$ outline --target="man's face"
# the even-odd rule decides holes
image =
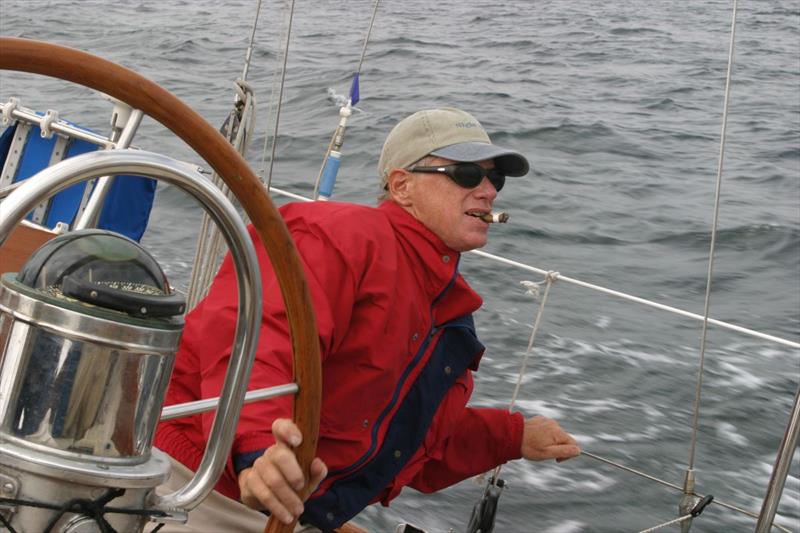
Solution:
[[[445,174],[416,172],[411,174],[405,208],[428,228],[443,240],[446,245],[456,251],[462,252],[482,247],[486,244],[489,224],[474,216],[491,212],[497,191],[486,176],[479,185],[472,189],[461,187]],[[431,157],[425,166],[436,166],[454,164],[451,160]],[[484,168],[493,168],[495,163],[491,160],[477,162]]]

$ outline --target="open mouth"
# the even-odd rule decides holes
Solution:
[[[466,215],[481,219],[483,220],[486,215],[489,214],[489,211],[481,210],[471,210],[464,213],[466,214]]]

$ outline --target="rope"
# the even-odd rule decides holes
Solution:
[[[505,483],[499,476],[502,469],[502,463],[495,468],[491,477],[488,481],[481,497],[474,507],[467,528],[467,533],[481,532],[487,533],[493,532],[498,501]],[[548,272],[542,282],[524,281],[520,283],[527,288],[527,293],[538,299],[541,285],[545,284],[544,293],[537,311],[525,355],[522,360],[515,387],[507,410],[512,413],[521,387],[522,379],[526,372],[528,361],[532,353],[533,345],[540,326],[550,289],[559,276],[558,272]]]
[[[533,325],[527,348],[518,373],[517,380],[508,409],[510,413],[513,410],[521,387],[522,379],[526,372],[527,364],[532,352],[534,341],[539,329],[545,306],[553,283],[559,279],[559,273],[550,271],[546,273],[544,281],[536,283],[527,281],[520,283],[527,288],[527,293],[532,295],[535,299],[539,294],[539,288],[544,282],[545,286],[544,291]],[[496,467],[493,473],[492,480],[493,484],[497,485],[499,479],[499,475],[502,468],[502,464]]]
[[[696,503],[689,512],[689,513],[677,518],[650,528],[639,532],[640,533],[649,533],[680,522],[694,518],[700,515],[708,505],[712,502],[714,498],[712,495],[708,495]]]
[[[132,509],[112,507],[105,505],[124,494],[126,490],[117,488],[108,490],[105,494],[93,500],[86,498],[74,498],[58,505],[28,500],[9,498],[0,498],[0,504],[15,506],[24,506],[57,511],[43,530],[43,533],[50,533],[62,516],[67,513],[72,513],[86,516],[95,520],[101,533],[117,533],[103,516],[110,513],[130,515],[164,517],[169,515],[165,512],[155,509]],[[0,522],[12,533],[17,533],[9,521],[0,512]]]
[[[659,529],[682,522],[689,519],[693,518],[691,514],[688,514],[669,521],[652,527],[641,531],[638,533],[650,533]]]
[[[198,235],[193,269],[187,294],[187,309],[192,309],[206,294],[219,264],[222,255],[226,248],[225,243],[219,230],[212,222],[208,213],[204,212],[200,230]],[[222,133],[238,152],[244,156],[254,123],[255,98],[251,86],[243,80],[236,80],[237,100],[223,127]],[[223,193],[227,198],[232,200],[233,196],[228,187],[215,171],[210,179]]]
[[[640,531],[639,533],[650,533],[659,529],[682,522],[686,520],[690,520],[694,517],[690,514],[685,515],[664,523],[654,526],[645,530]]]
[[[544,293],[535,318],[525,355],[523,359],[509,407],[509,412],[513,409],[521,387],[521,381],[526,371],[527,363],[532,352],[532,347],[540,325],[545,305],[546,305],[550,289],[553,283],[559,279],[559,272],[548,272],[543,282],[536,283],[530,282],[522,282],[523,286],[527,287],[528,291],[534,298],[538,297],[538,289],[541,284],[545,283]]]
[[[224,123],[222,134],[243,157],[254,127],[255,99],[251,86],[246,82],[249,71],[254,46],[262,0],[258,0],[248,46],[246,51],[242,77],[235,83],[236,95],[233,108]],[[212,223],[209,214],[204,211],[200,230],[198,236],[192,272],[187,293],[187,310],[193,309],[206,294],[219,264],[220,258],[225,249],[225,244],[218,228]],[[232,193],[215,171],[210,179],[223,193],[229,199],[233,199]]]
[[[1,524],[8,529],[9,533],[17,533],[8,520],[6,520],[5,516],[0,511],[0,524]]]
[[[116,533],[114,528],[108,523],[104,516],[104,511],[105,504],[126,492],[122,489],[113,489],[95,500],[91,500],[82,498],[75,498],[64,503],[45,528],[42,533],[50,533],[53,528],[63,515],[68,512],[85,515],[93,519],[98,525],[102,533]]]

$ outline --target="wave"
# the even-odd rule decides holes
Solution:
[[[609,235],[588,231],[582,231],[579,233],[574,233],[551,231],[540,229],[519,229],[514,232],[515,238],[526,239],[537,239],[562,243],[567,243],[587,245],[608,245],[621,246],[629,243],[623,240]]]
[[[571,155],[581,155],[595,153],[605,153],[643,159],[653,159],[657,157],[655,153],[627,140],[619,133],[619,129],[611,127],[603,122],[595,122],[588,124],[575,123],[567,120],[556,126],[548,126],[517,132],[516,137],[526,140],[536,140]]]
[[[760,251],[766,252],[773,258],[787,254],[796,257],[800,248],[800,228],[773,224],[749,224],[718,230],[716,244],[721,249]],[[710,235],[708,231],[690,231],[686,232],[676,233],[650,239],[646,243],[669,245],[692,249],[706,249],[710,241]]]
[[[667,34],[663,31],[651,28],[638,27],[634,28],[622,27],[617,28],[612,28],[610,31],[611,34],[616,35],[625,35],[648,34],[659,34],[663,35]]]

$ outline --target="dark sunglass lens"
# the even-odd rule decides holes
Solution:
[[[488,177],[498,193],[502,189],[505,183],[505,175],[499,172],[490,172]]]
[[[473,188],[479,185],[483,178],[484,172],[483,168],[478,165],[470,163],[461,163],[463,164],[454,165],[452,176],[455,181],[460,185],[467,188]]]

